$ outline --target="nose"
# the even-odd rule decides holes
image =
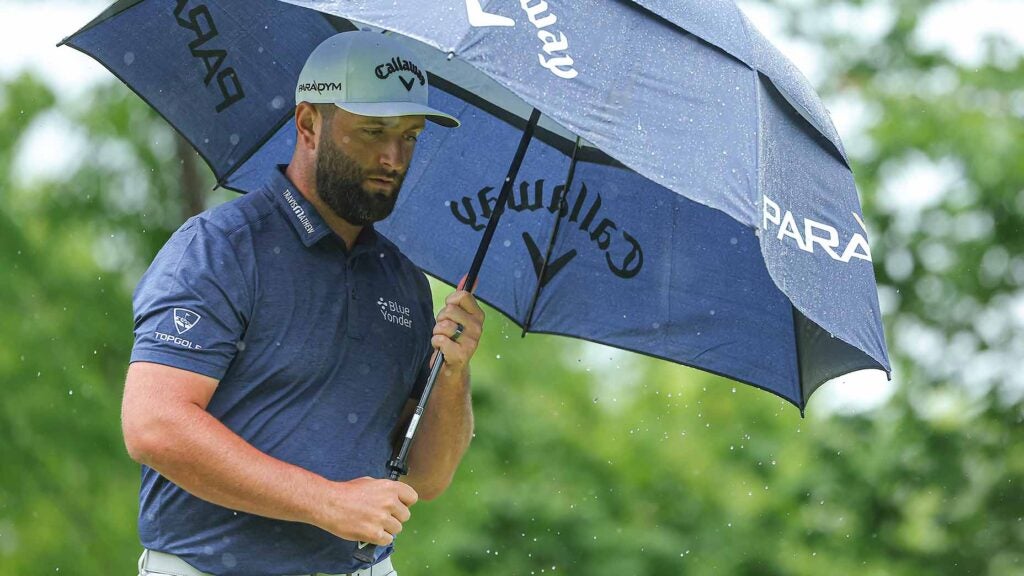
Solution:
[[[407,147],[403,138],[391,138],[384,143],[380,153],[379,159],[381,166],[390,171],[404,172],[409,161],[410,152]]]

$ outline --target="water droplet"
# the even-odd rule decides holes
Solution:
[[[133,64],[135,60],[135,56],[133,52],[130,51],[125,53],[123,59],[125,64],[129,66]]]
[[[271,102],[271,107],[275,110],[279,110],[283,108],[285,103],[285,99],[281,96],[275,96]]]
[[[357,423],[359,419],[357,414],[353,413],[349,413],[347,417],[347,419],[349,423],[353,424]]]
[[[240,138],[239,134],[235,133],[230,135],[229,139],[230,145],[235,146],[239,144]]]

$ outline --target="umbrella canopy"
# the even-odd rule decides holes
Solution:
[[[419,58],[414,65],[383,55],[377,74],[429,74],[432,106],[461,119],[459,130],[426,129],[393,216],[377,226],[424,270],[453,284],[465,273],[481,233],[495,209],[501,181],[533,108],[543,113],[482,269],[478,296],[530,331],[567,335],[643,353],[716,373],[768,390],[803,408],[812,392],[826,380],[860,369],[889,370],[870,251],[849,162],[827,112],[802,75],[756,31],[734,4],[725,1],[521,0],[517,3],[474,0],[398,0],[392,3],[320,0],[177,0],[173,2],[122,0],[64,42],[96,58],[162,114],[206,159],[221,184],[241,192],[257,188],[272,165],[288,162],[294,145],[294,87],[306,56],[325,38],[340,31],[366,27],[390,31]],[[571,187],[565,189],[565,175],[573,152],[579,159]]]

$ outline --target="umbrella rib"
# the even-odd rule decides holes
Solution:
[[[57,44],[57,48],[65,44],[74,37],[119,14],[140,3],[144,0],[121,0],[108,7],[91,21],[70,36],[63,39]]]
[[[499,106],[495,105],[453,82],[428,71],[429,83],[432,89],[436,88],[516,128],[520,128],[524,119],[517,114]],[[580,161],[624,169],[632,172],[633,170],[618,160],[596,147],[584,146],[580,144]],[[534,138],[554,148],[567,155],[572,153],[570,149],[574,141],[538,125],[535,132]]]
[[[572,186],[581,143],[581,138],[577,136],[562,194],[559,200],[559,208],[556,213],[556,217],[553,230],[551,234],[543,262],[537,273],[538,280],[529,305],[521,336],[525,337],[531,326],[533,317],[540,292],[545,284],[545,276],[550,259],[563,217],[568,212],[566,197]]]
[[[797,378],[797,385],[800,401],[797,405],[803,418],[805,414],[805,409],[808,398],[804,392],[803,361],[801,351],[801,341],[798,320],[798,311],[795,305],[790,304],[791,309],[794,346],[797,368],[796,372]]]

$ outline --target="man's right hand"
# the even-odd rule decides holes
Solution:
[[[152,468],[194,496],[229,509],[281,520],[302,522],[315,525],[344,539],[388,545],[410,517],[409,507],[418,500],[418,493],[406,483],[365,477],[345,482],[335,482],[297,466],[274,458],[258,450],[207,412],[206,408],[218,384],[216,380],[202,375],[154,363],[136,362],[129,366],[122,409],[122,422],[126,446],[133,459]]]
[[[411,516],[409,508],[418,501],[418,495],[414,489],[403,482],[363,477],[345,482],[332,482],[316,520],[317,526],[335,535],[348,540],[385,546],[391,544],[395,536],[402,531],[402,526]]]

